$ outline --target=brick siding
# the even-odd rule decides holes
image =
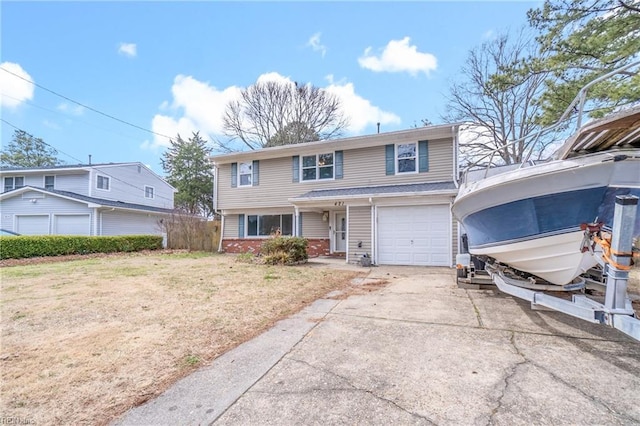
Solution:
[[[258,254],[261,246],[265,239],[225,239],[222,243],[222,250],[227,253],[244,253],[248,252]],[[329,239],[308,239],[308,243],[307,252],[310,257],[316,257],[322,255],[330,255],[329,243]]]

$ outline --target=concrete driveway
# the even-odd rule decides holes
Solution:
[[[349,297],[320,299],[302,312],[277,324],[271,330],[216,359],[212,364],[183,379],[158,398],[130,411],[115,424],[219,425],[366,424],[509,425],[520,424],[587,425],[640,424],[640,344],[613,329],[595,325],[554,312],[532,311],[529,304],[491,290],[462,290],[455,285],[455,271],[445,268],[373,267],[361,285],[387,279],[389,283],[380,289]]]

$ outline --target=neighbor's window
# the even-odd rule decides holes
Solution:
[[[4,192],[9,191],[14,189],[23,187],[24,185],[24,177],[5,177],[4,180]]]
[[[293,220],[293,215],[289,214],[283,215],[248,215],[247,220],[247,236],[269,236],[280,230],[281,235],[292,235],[293,227],[292,228]]]
[[[238,163],[238,173],[239,179],[238,177],[239,186],[252,186],[252,162],[247,162],[243,163]]]
[[[149,186],[145,186],[145,198],[153,199],[154,197],[154,187]]]
[[[49,190],[53,190],[55,185],[55,176],[51,175],[52,176],[44,176],[44,185],[45,189]]]
[[[97,187],[98,189],[109,190],[110,188],[110,178],[105,176],[98,175],[97,178]]]
[[[407,144],[400,144],[396,145],[396,158],[397,168],[396,166],[397,173],[408,173],[417,171],[417,143],[409,143]]]
[[[334,179],[334,153],[328,153],[326,154],[321,154],[309,156],[302,156],[302,180],[305,181],[313,180]]]

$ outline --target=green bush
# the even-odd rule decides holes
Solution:
[[[37,257],[44,256],[56,256],[78,254],[122,252],[132,252],[146,250],[162,249],[162,237],[151,235],[103,236],[88,237],[84,236],[72,236],[49,235],[45,236],[32,236],[0,237],[0,259]]]
[[[289,265],[294,264],[303,263],[308,260],[307,245],[308,247],[308,240],[300,237],[287,237],[277,236],[264,241],[261,247],[261,253],[265,263],[274,265],[279,264]]]

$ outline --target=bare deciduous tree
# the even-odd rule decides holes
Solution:
[[[247,148],[254,149],[293,143],[301,143],[338,137],[347,126],[348,121],[342,113],[340,101],[336,96],[309,84],[303,85],[296,83],[267,81],[258,82],[242,91],[240,100],[230,102],[227,106],[223,120],[225,134],[232,141],[241,141]],[[223,149],[231,150],[228,144],[219,143]]]
[[[529,42],[521,32],[514,40],[507,34],[503,34],[471,51],[462,72],[465,81],[452,84],[448,104],[448,112],[443,118],[450,122],[464,122],[469,124],[466,128],[466,140],[461,141],[461,165],[472,164],[480,160],[480,165],[493,164],[519,164],[532,149],[534,158],[540,158],[546,154],[546,149],[553,140],[548,138],[511,143],[540,129],[536,120],[541,110],[536,102],[543,88],[546,74],[533,74],[525,76],[501,73],[505,69],[528,55]],[[496,150],[495,156],[486,155]]]

